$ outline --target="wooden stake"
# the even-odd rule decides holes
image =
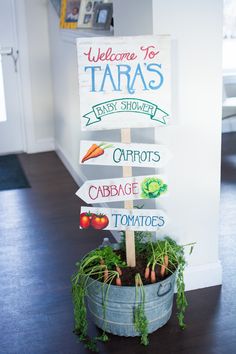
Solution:
[[[135,267],[136,266],[135,247],[135,240],[134,231],[128,230],[125,232],[126,250],[126,257],[127,265],[131,267]],[[121,142],[124,143],[131,143],[131,132],[130,128],[123,128],[125,129],[121,129]],[[123,177],[132,177],[132,167],[128,166],[124,166],[123,169]],[[133,209],[133,201],[128,200],[124,202],[124,205],[125,209]]]

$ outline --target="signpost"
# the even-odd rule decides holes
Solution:
[[[152,168],[160,168],[167,164],[171,157],[169,150],[164,146],[152,144],[125,144],[114,142],[88,141],[82,140],[80,144],[80,163],[87,165],[96,165],[119,166],[145,167]]]
[[[85,207],[81,207],[81,216],[80,227],[86,229],[90,227],[96,230],[116,230],[149,231],[156,231],[165,227],[167,222],[167,217],[164,211],[160,210],[144,209],[126,209],[104,208]],[[83,218],[90,218],[89,225],[85,219]]]
[[[112,179],[98,180],[94,180],[86,181],[79,189],[76,193],[76,195],[89,204],[92,203],[96,203],[113,202],[129,200],[146,199],[152,199],[157,198],[161,196],[167,192],[168,187],[165,182],[165,178],[161,176],[157,175],[150,175],[148,176],[137,176],[120,178]]]
[[[116,201],[125,200],[125,208],[119,211],[120,218],[114,220],[113,209],[106,210],[109,220],[108,229],[126,230],[126,253],[128,266],[135,266],[135,254],[134,231],[138,227],[122,224],[128,214],[137,217],[139,212],[144,217],[143,212],[147,214],[146,210],[139,211],[133,209],[133,200],[143,198],[155,198],[168,190],[164,180],[158,181],[158,176],[146,176],[132,177],[132,166],[139,167],[161,167],[166,163],[169,157],[167,149],[157,145],[131,144],[130,128],[161,127],[168,125],[171,112],[170,59],[170,41],[168,36],[138,36],[134,37],[125,37],[83,38],[77,39],[81,124],[81,131],[92,131],[110,129],[121,129],[121,143],[111,143],[88,141],[81,141],[80,164],[123,166],[123,178],[119,179],[94,181],[86,182],[76,194],[87,202]],[[165,222],[162,226],[154,224],[149,226],[140,224],[137,230],[146,230],[151,227],[153,231],[164,226]],[[162,213],[164,222],[166,218],[163,212],[159,211],[148,210],[149,217],[158,212]]]

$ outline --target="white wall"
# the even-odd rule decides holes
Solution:
[[[219,229],[220,171],[221,147],[221,129],[222,69],[222,0],[200,0],[196,1],[182,0],[175,1],[167,0],[153,1],[153,15],[154,33],[171,35],[173,39],[172,54],[173,104],[173,118],[176,122],[176,126],[158,131],[156,135],[156,140],[167,144],[174,154],[174,158],[166,168],[166,172],[170,180],[171,197],[165,204],[172,222],[170,231],[176,234],[182,243],[197,241],[194,253],[189,260],[190,267],[186,273],[187,287],[192,288],[221,284],[221,267],[219,261],[218,245]]]
[[[186,274],[187,290],[221,283],[221,268],[218,258],[218,227],[220,172],[221,118],[221,38],[222,27],[221,18],[222,13],[221,0],[200,0],[194,3],[186,0],[175,2],[168,0],[151,1],[131,0],[114,0],[115,35],[128,35],[156,33],[163,34],[170,33],[173,37],[173,53],[172,57],[173,77],[173,117],[177,126],[157,130],[154,137],[154,129],[133,129],[132,142],[162,143],[167,145],[174,154],[174,158],[165,170],[169,177],[171,192],[169,199],[164,206],[167,210],[171,220],[169,231],[182,242],[198,242],[194,253],[189,262],[190,266]],[[78,162],[80,139],[90,139],[120,141],[119,131],[108,131],[85,133],[80,132],[80,118],[77,73],[76,50],[75,44],[66,33],[58,28],[59,22],[54,9],[49,5],[50,40],[52,64],[55,117],[55,138],[57,151],[79,184],[86,179],[117,177],[121,176],[121,169],[115,168],[84,166],[80,167]],[[142,175],[152,171],[142,169]],[[134,174],[140,174],[140,170],[134,169]]]

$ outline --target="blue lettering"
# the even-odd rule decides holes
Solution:
[[[118,71],[118,86],[117,91],[122,91],[121,88],[121,76],[123,75],[125,76],[127,81],[126,86],[130,94],[135,93],[130,91],[130,73],[131,67],[129,65],[121,64],[119,65],[117,65]]]
[[[95,70],[97,69],[101,71],[101,66],[85,66],[85,68],[84,69],[86,73],[87,69],[91,69],[91,91],[89,92],[96,92],[95,85]]]
[[[145,222],[145,226],[150,226],[152,222],[152,218],[149,216],[147,216]]]
[[[105,68],[105,70],[102,83],[99,92],[104,91],[105,82],[107,77],[109,78],[113,88],[113,91],[117,91],[117,89],[114,82],[110,68],[111,67],[107,64]]]
[[[144,90],[148,90],[144,79],[143,74],[139,63],[136,68],[136,69],[133,79],[132,83],[130,87],[130,93],[134,93],[135,92],[134,87],[135,82],[137,77],[140,77],[144,88],[142,89]]]
[[[157,158],[157,160],[154,159],[156,158],[152,158],[152,161],[157,162],[159,162],[160,158],[160,155],[158,151],[155,151],[154,154]]]
[[[112,217],[115,216],[115,227],[119,226],[118,225],[118,217],[122,215],[120,214],[112,214]]]
[[[158,76],[159,74],[160,79],[158,80],[160,80],[158,85],[153,85],[156,83],[155,80],[150,80],[149,85],[150,89],[155,90],[159,89],[162,86],[163,82],[163,76],[160,71],[155,69],[154,67],[157,67],[161,69],[161,64],[157,64],[151,63],[153,64],[148,64],[147,66],[147,70],[151,72],[155,72]]]
[[[123,215],[121,218],[121,225],[126,225],[127,223],[127,215]]]
[[[114,162],[119,163],[121,160],[121,150],[120,148],[116,148],[113,153],[113,160]]]
[[[160,227],[164,226],[165,222],[162,216],[161,217],[160,215],[159,220],[162,222],[157,225]]]

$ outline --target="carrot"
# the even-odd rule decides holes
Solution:
[[[116,266],[116,270],[118,273],[120,277],[122,275],[122,271],[119,266]]]
[[[85,155],[82,160],[82,163],[87,160],[90,154],[95,151],[98,147],[98,145],[97,144],[93,144],[89,149]]]
[[[82,163],[92,158],[95,158],[103,154],[104,154],[104,150],[113,146],[113,144],[112,144],[105,146],[104,145],[107,143],[101,143],[100,145],[94,144],[91,146],[85,155],[82,160]],[[104,146],[103,149],[102,146]]]
[[[168,257],[166,254],[164,257],[164,263],[162,264],[160,273],[162,277],[164,277],[166,270],[167,267],[168,269]]]
[[[154,270],[151,270],[151,283],[155,283],[156,281],[156,274]]]
[[[120,277],[116,277],[116,285],[118,286],[122,286],[121,278]]]
[[[104,149],[98,146],[97,147],[97,148],[90,153],[89,156],[88,155],[85,159],[84,157],[82,161],[83,162],[89,159],[98,157],[99,156],[103,154],[104,154]]]
[[[105,263],[103,259],[100,260],[100,265],[104,265]]]
[[[160,273],[161,277],[164,277],[166,268],[165,264],[164,263],[161,267],[161,269]]]
[[[168,255],[165,255],[164,258],[164,263],[166,267],[167,269],[168,267],[168,261],[169,263],[168,259]]]
[[[150,275],[150,268],[147,266],[145,270],[145,279],[148,279]]]
[[[109,275],[107,267],[104,271],[104,282],[107,282]]]

